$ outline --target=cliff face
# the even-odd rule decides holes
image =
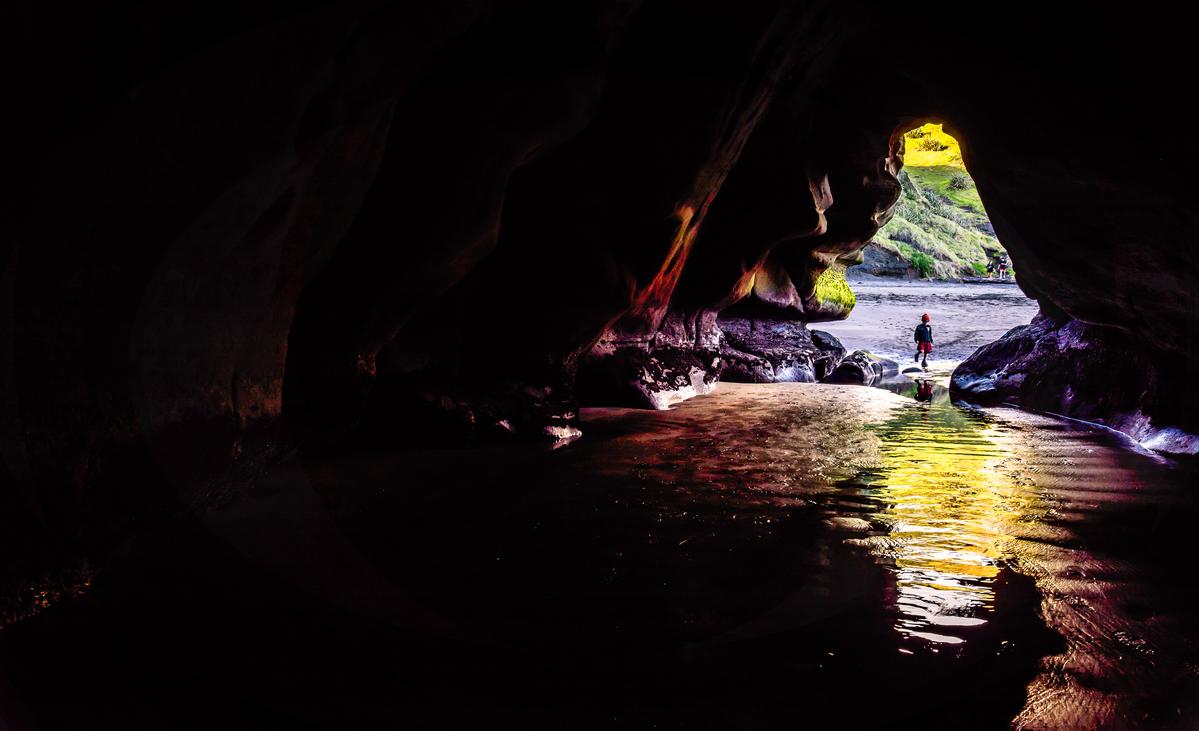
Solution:
[[[17,52],[46,62],[11,85],[19,99],[6,216],[14,230],[0,242],[0,402],[5,515],[14,522],[62,526],[115,520],[155,501],[173,503],[255,466],[293,438],[459,439],[573,434],[580,368],[598,392],[644,374],[700,391],[729,360],[722,326],[790,335],[752,355],[791,375],[822,357],[795,327],[844,315],[853,302],[838,274],[886,221],[900,191],[898,132],[928,118],[948,123],[1026,290],[1057,317],[1137,335],[1146,379],[1166,364],[1187,384],[1199,359],[1199,318],[1191,302],[1199,277],[1190,134],[1176,105],[1183,48],[1154,27],[1153,43],[1138,41],[1138,20],[1021,15],[1007,7],[971,28],[971,63],[937,67],[891,52],[891,37],[904,18],[872,5],[710,2],[493,3],[464,1],[429,5],[350,3],[301,10],[204,4],[158,16],[25,12]],[[1157,155],[1110,131],[1152,118]]]

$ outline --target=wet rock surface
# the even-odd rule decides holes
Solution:
[[[857,350],[845,357],[836,368],[825,380],[827,383],[842,384],[872,385],[881,379],[899,374],[899,366],[895,361],[875,355],[867,351]]]
[[[680,401],[711,392],[721,374],[722,360],[718,352],[679,348],[662,348],[650,349],[634,347],[623,347],[601,356],[593,356],[580,368],[578,389],[580,398],[588,405],[627,406],[656,409],[665,409]]]
[[[614,405],[662,409],[689,398],[711,392],[719,381],[750,383],[800,382],[811,383],[825,379],[843,358],[845,350],[838,340],[826,332],[810,330],[800,321],[731,318],[708,321],[700,341],[718,343],[715,347],[698,346],[673,328],[664,328],[663,332],[674,332],[673,345],[662,344],[666,339],[660,333],[656,344],[630,345],[600,344],[581,363],[577,384],[578,398],[587,406]]]
[[[1015,328],[995,342],[981,348],[959,365],[952,375],[951,388],[954,395],[979,404],[1009,403],[1104,424],[1125,433],[1149,447],[1169,452],[1199,453],[1199,420],[1187,407],[1179,408],[1193,387],[1182,359],[1166,357],[1155,344],[1137,340],[1117,330],[1090,325],[1069,318],[1039,315],[1028,325]]]
[[[801,321],[758,320],[746,318],[722,318],[718,321],[725,338],[725,347],[720,351],[725,363],[725,369],[721,376],[723,380],[753,383],[788,382],[814,382],[822,380],[837,367],[845,351],[838,341],[826,333],[808,330]]]

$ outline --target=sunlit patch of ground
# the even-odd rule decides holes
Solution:
[[[847,320],[817,324],[812,327],[832,333],[850,350],[865,349],[898,361],[901,366],[912,365],[915,347],[913,333],[923,313],[930,313],[936,344],[929,365],[935,370],[948,371],[980,347],[996,340],[1013,327],[1028,324],[1039,310],[1037,302],[1028,298],[1017,286],[1003,285],[892,281],[878,279],[850,283],[857,296],[857,304]]]
[[[959,142],[945,131],[942,124],[934,123],[927,123],[905,133],[905,167],[919,167],[948,166],[964,169]]]

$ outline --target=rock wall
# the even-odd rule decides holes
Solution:
[[[37,6],[23,10],[16,48],[24,58],[45,60],[21,72],[13,175],[4,218],[14,228],[0,246],[2,277],[0,412],[4,412],[0,492],[17,494],[3,517],[5,541],[44,526],[54,543],[69,544],[95,527],[136,521],[143,512],[190,504],[211,478],[277,449],[288,336],[299,295],[352,225],[380,165],[398,100],[426,70],[428,62],[471,27],[481,9],[465,7],[439,17],[419,11],[317,8],[281,14],[206,6],[141,17],[96,7],[72,15]]]
[[[786,377],[821,368],[803,324],[843,316],[853,302],[837,272],[857,260],[899,196],[900,130],[927,118],[947,121],[1027,291],[1049,311],[1148,343],[1133,370],[1146,380],[1168,369],[1178,403],[1194,407],[1199,318],[1191,300],[1199,282],[1192,132],[1179,104],[1178,69],[1188,68],[1184,24],[1160,23],[1148,10],[1130,17],[982,6],[969,34],[970,62],[935,64],[895,51],[896,30],[911,21],[902,8],[869,3],[602,1],[574,3],[456,1],[423,5],[351,2],[330,6],[180,4],[138,14],[98,6],[71,16],[33,5],[19,12],[12,52],[39,64],[12,63],[12,153],[0,256],[0,486],[6,526],[42,526],[65,542],[149,510],[186,506],[293,443],[556,437],[577,428],[577,378],[588,370],[635,402],[644,373],[698,393],[710,385],[731,337]],[[922,17],[928,37],[959,37],[960,17]],[[1144,402],[1142,412],[1168,422],[1174,418],[1161,398]],[[781,339],[746,345],[746,326]],[[766,367],[744,360],[744,378],[760,377]],[[1133,133],[1151,120],[1152,147]]]

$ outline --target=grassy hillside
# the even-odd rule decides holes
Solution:
[[[905,133],[905,167],[922,167],[953,166],[964,170],[961,156],[960,147],[956,139],[944,131],[942,125],[929,123]]]
[[[925,277],[948,278],[980,274],[990,258],[1005,253],[995,236],[973,181],[965,171],[957,141],[942,130],[941,125],[927,124],[905,134],[905,167],[900,176],[902,194],[893,219],[880,230],[873,241],[878,247],[897,255]]]

